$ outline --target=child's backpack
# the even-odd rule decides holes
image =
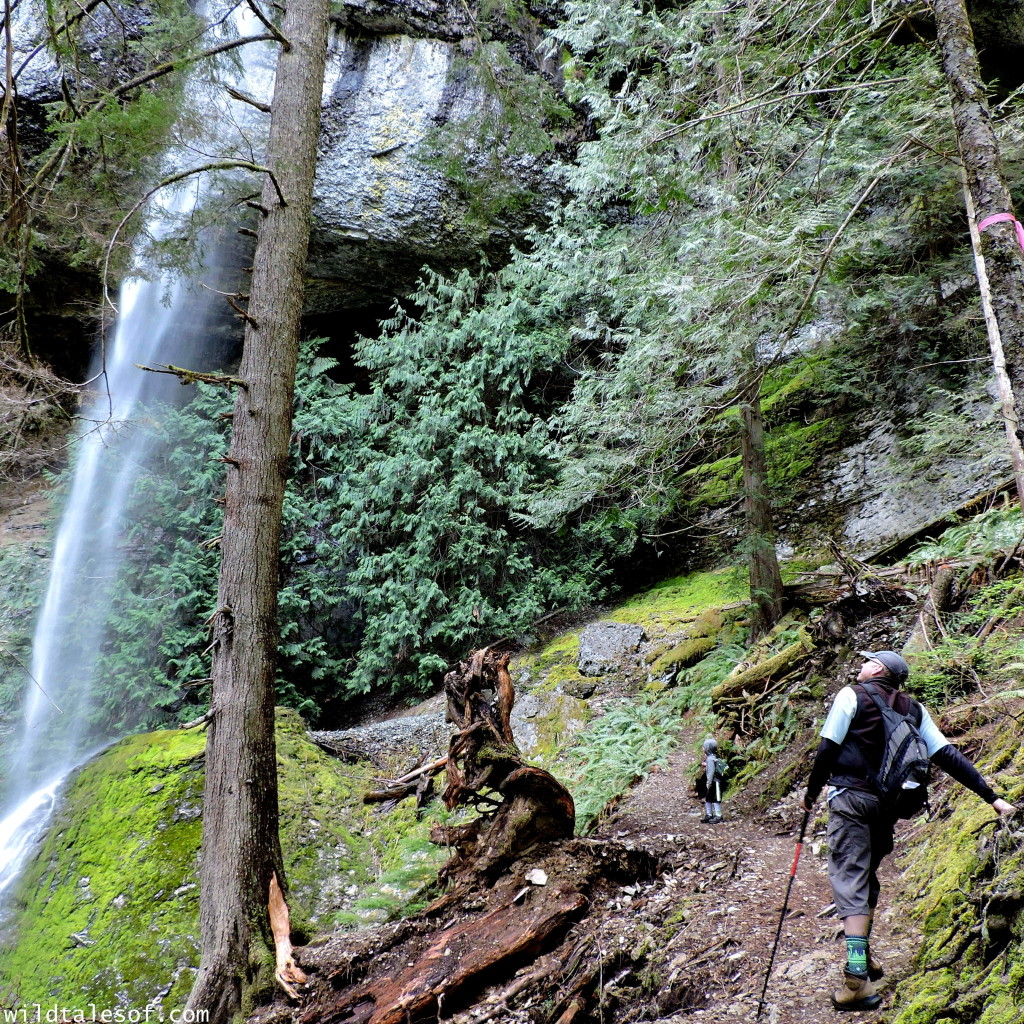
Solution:
[[[885,701],[872,683],[864,681],[861,685],[880,712],[885,736],[883,752],[879,770],[870,778],[882,799],[883,806],[896,818],[911,818],[929,805],[927,789],[930,778],[930,762],[927,747],[919,731],[922,711],[916,702],[908,715],[901,715]]]

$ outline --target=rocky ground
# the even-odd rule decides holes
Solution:
[[[660,1000],[667,1005],[680,996],[684,1006],[642,1019],[660,1022],[712,1021],[716,1024],[754,1020],[790,874],[802,815],[794,795],[765,812],[754,805],[754,792],[726,799],[723,824],[706,826],[699,821],[704,807],[690,792],[700,737],[689,733],[664,771],[651,774],[628,798],[598,834],[671,852],[677,866],[649,887],[635,913],[641,919],[684,917],[657,957],[664,975]],[[811,826],[803,847],[761,1017],[772,1024],[817,1024],[838,1019],[828,997],[840,980],[844,951],[840,923],[833,912],[822,847],[823,833]],[[892,980],[907,969],[916,945],[916,937],[883,908],[876,929],[874,951]],[[886,863],[883,884],[891,893],[896,868],[892,861]],[[882,1013],[856,1015],[856,1019],[875,1021],[885,1019]]]
[[[666,767],[652,773],[617,806],[589,839],[543,846],[466,899],[445,903],[440,913],[355,936],[340,935],[299,952],[300,962],[311,971],[311,985],[300,1007],[281,1000],[259,1012],[261,1021],[388,1021],[392,1017],[375,1015],[372,1004],[391,985],[414,991],[432,970],[449,970],[451,950],[471,961],[464,935],[489,919],[501,922],[503,938],[519,923],[540,921],[544,904],[574,906],[565,923],[529,945],[528,954],[497,960],[448,988],[439,1005],[428,1000],[429,1018],[414,1011],[410,1020],[447,1018],[459,1024],[498,1021],[514,1024],[604,1022],[664,1024],[705,1021],[721,1024],[754,1020],[792,864],[801,813],[794,793],[765,811],[759,808],[766,779],[725,801],[725,821],[718,826],[700,823],[703,807],[691,791],[702,733],[691,723]],[[840,923],[833,913],[822,848],[823,833],[811,824],[802,853],[761,1019],[772,1024],[821,1024],[838,1019],[828,995],[839,984],[844,953]],[[877,923],[874,952],[886,969],[889,983],[908,971],[919,938],[885,906]],[[884,867],[886,892],[896,889],[899,853]],[[852,1018],[876,1023],[886,1020],[883,1010]],[[538,867],[547,877],[543,891],[529,880]],[[345,993],[345,1009],[336,1009],[338,991]],[[480,948],[493,937],[483,932]]]

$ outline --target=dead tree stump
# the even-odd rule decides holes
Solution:
[[[441,874],[447,878],[467,870],[476,875],[493,875],[537,843],[572,837],[575,825],[575,806],[570,792],[549,772],[525,763],[513,737],[511,724],[514,690],[508,670],[509,654],[498,655],[486,648],[475,652],[444,678],[449,718],[459,730],[452,738],[447,761],[447,786],[442,797],[449,810],[466,803],[485,809],[485,820],[470,831],[464,826],[454,829],[435,828],[432,840],[456,847],[457,852]]]

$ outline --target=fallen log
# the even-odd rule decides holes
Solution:
[[[570,886],[558,892],[546,892],[527,909],[510,900],[481,917],[469,919],[440,932],[424,952],[395,976],[377,978],[346,992],[333,1004],[312,1006],[300,1019],[305,1024],[401,1024],[424,1013],[440,1013],[443,1001],[456,998],[461,988],[468,983],[497,971],[521,957],[536,954],[547,938],[587,905],[587,898]]]
[[[795,641],[776,654],[748,667],[739,667],[739,671],[735,671],[712,691],[712,706],[730,697],[741,697],[753,684],[766,682],[790,673],[794,666],[815,651],[815,642],[806,628],[801,626]]]
[[[953,597],[956,574],[952,567],[944,566],[936,574],[919,614],[913,631],[902,649],[904,655],[920,652],[931,648],[931,628],[940,628],[941,614],[949,608]]]

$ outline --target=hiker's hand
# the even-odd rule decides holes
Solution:
[[[805,811],[809,813],[814,810],[814,802],[808,800],[806,793],[802,802],[802,806]]]
[[[1001,816],[1011,815],[1017,810],[1016,806],[1009,803],[1001,798],[997,798],[991,805],[996,812]]]

